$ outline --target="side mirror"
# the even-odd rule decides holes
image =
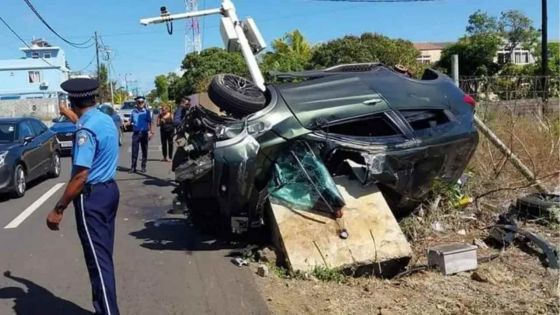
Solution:
[[[24,137],[23,142],[24,140],[24,145],[26,145],[32,141],[33,141],[34,137],[30,136],[26,136],[28,137]]]

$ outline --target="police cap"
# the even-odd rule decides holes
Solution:
[[[75,79],[70,79],[62,83],[61,87],[64,91],[68,92],[68,96],[71,98],[91,98],[96,96],[99,85],[98,81],[93,79],[85,78],[73,78]]]
[[[133,100],[138,101],[145,101],[145,97],[143,96],[138,96]]]

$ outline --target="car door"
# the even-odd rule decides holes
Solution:
[[[48,129],[43,123],[38,120],[33,119],[29,121],[34,131],[35,135],[35,139],[39,147],[38,150],[38,154],[40,157],[41,163],[39,167],[38,172],[42,174],[46,173],[51,165],[51,161],[52,153],[55,147],[54,138],[48,131]]]
[[[41,175],[40,168],[41,164],[40,143],[36,138],[34,130],[32,126],[28,120],[22,120],[18,125],[18,138],[21,143],[22,147],[22,154],[21,158],[25,165],[27,169],[27,175],[29,181]],[[25,141],[26,138],[29,141]]]

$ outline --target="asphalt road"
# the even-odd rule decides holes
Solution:
[[[231,244],[200,233],[184,216],[167,214],[172,202],[172,174],[169,163],[160,162],[159,141],[158,134],[150,143],[148,170],[147,174],[127,174],[126,169],[130,163],[130,133],[126,133],[120,156],[120,166],[117,178],[121,193],[120,203],[116,226],[115,257],[118,298],[121,314],[265,314],[269,312],[264,301],[258,292],[249,269],[233,266],[228,256],[233,248]],[[54,206],[65,186],[58,183],[66,183],[69,178],[70,158],[63,158],[63,174],[57,179],[42,180],[32,185],[23,199],[0,199],[0,314],[49,314],[66,315],[92,314],[90,285],[81,248],[77,234],[73,206],[67,209],[60,231],[55,232],[48,230],[45,223],[46,215]],[[31,213],[33,204],[38,205],[37,209],[22,221],[21,212]],[[49,191],[55,193],[49,197]]]

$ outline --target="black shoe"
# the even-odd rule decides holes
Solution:
[[[136,169],[134,168],[130,168],[128,172],[129,173],[136,173]]]
[[[146,168],[144,167],[139,171],[142,173],[146,173]]]

